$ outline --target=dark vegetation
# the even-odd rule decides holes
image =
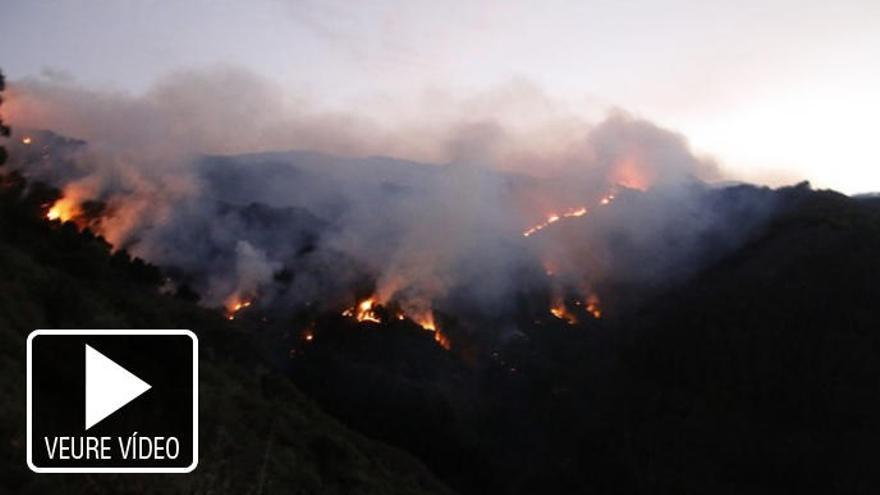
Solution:
[[[45,220],[46,206],[58,197],[58,191],[38,183],[27,183],[19,174],[0,170],[0,346],[0,494],[89,493],[188,493],[221,494],[317,493],[324,494],[449,493],[421,463],[402,451],[362,437],[326,415],[285,377],[265,366],[246,330],[228,323],[221,314],[194,306],[191,294],[163,295],[158,292],[163,279],[160,270],[121,251],[111,252],[109,244],[87,230],[80,232],[74,224]],[[200,380],[200,465],[192,475],[37,475],[30,472],[25,463],[25,343],[28,332],[38,328],[190,328],[199,335],[201,347]]]

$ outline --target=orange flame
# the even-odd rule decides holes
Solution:
[[[235,319],[237,313],[244,309],[250,307],[253,301],[245,299],[240,299],[236,294],[226,301],[227,319],[231,321]]]
[[[586,311],[592,315],[595,319],[601,319],[602,315],[602,311],[600,305],[599,297],[595,294],[590,294],[587,299],[586,306]]]
[[[588,212],[585,206],[575,208],[571,208],[560,214],[558,213],[550,213],[547,217],[546,221],[526,229],[522,234],[524,237],[528,237],[532,235],[554,223],[566,218],[580,217],[586,215]]]
[[[439,331],[435,331],[434,335],[434,339],[437,344],[441,346],[444,350],[448,351],[451,350],[452,344],[450,339],[443,333]]]
[[[32,138],[29,136],[24,136],[21,140],[22,143],[26,145],[30,145],[32,142]]]
[[[358,322],[362,322],[367,321],[377,323],[381,323],[381,319],[375,311],[374,307],[376,302],[374,297],[371,297],[363,301],[362,301],[355,306],[347,309],[342,312],[343,316],[355,318]]]
[[[402,309],[398,309],[394,315],[395,320],[402,321],[409,318],[416,324],[426,331],[432,332],[434,341],[446,350],[451,350],[451,341],[445,334],[441,332],[437,325],[432,311],[416,314],[407,315]],[[345,309],[341,314],[346,317],[354,319],[359,322],[363,322],[382,323],[381,317],[376,311],[376,306],[379,304],[375,296],[371,297],[360,302],[355,306]]]
[[[53,221],[58,220],[62,222],[65,222],[74,218],[80,213],[79,206],[71,199],[64,197],[55,202],[48,210],[46,214],[46,218]]]
[[[447,351],[451,349],[452,344],[450,339],[444,333],[440,331],[435,322],[433,312],[429,312],[424,315],[414,317],[413,321],[425,330],[433,333],[433,337],[435,342]]]
[[[588,209],[583,205],[578,207],[570,208],[560,213],[552,213],[548,214],[547,219],[543,222],[532,226],[521,233],[525,237],[529,237],[533,235],[547,227],[564,219],[575,218],[584,216],[589,213]],[[614,193],[608,193],[599,200],[599,205],[604,206],[609,205],[615,198]]]
[[[563,300],[559,300],[552,305],[550,309],[550,313],[556,318],[566,322],[567,324],[572,325],[577,324],[577,317],[573,313],[569,312]]]
[[[645,164],[643,160],[636,156],[630,156],[626,158],[618,161],[612,171],[609,178],[613,183],[618,184],[631,189],[646,190],[651,183],[656,179],[650,172],[650,167]]]

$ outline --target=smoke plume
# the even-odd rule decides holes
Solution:
[[[239,69],[215,68],[171,74],[140,95],[87,88],[70,81],[31,79],[13,82],[9,96],[8,119],[19,129],[45,129],[78,141],[62,140],[51,133],[35,134],[37,143],[18,146],[18,166],[30,176],[59,186],[73,206],[86,200],[104,201],[107,210],[95,228],[113,244],[160,265],[201,292],[205,304],[214,306],[253,297],[262,305],[344,305],[369,291],[382,303],[395,302],[410,314],[430,314],[437,305],[455,305],[494,315],[508,311],[518,293],[551,284],[545,272],[565,271],[556,279],[586,291],[606,282],[654,280],[681,273],[680,264],[696,260],[699,240],[712,233],[733,246],[742,237],[724,212],[706,213],[705,181],[721,177],[716,164],[691,152],[684,137],[617,109],[594,124],[522,80],[469,96],[433,90],[416,99],[417,106],[391,102],[385,112],[335,110]],[[549,226],[526,238],[523,231],[541,222]]]

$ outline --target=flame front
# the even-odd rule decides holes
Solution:
[[[586,307],[586,311],[592,315],[595,319],[601,319],[602,315],[602,311],[600,305],[599,297],[595,294],[591,294],[587,299]]]
[[[561,301],[554,304],[550,309],[550,313],[555,317],[565,322],[570,325],[573,325],[577,323],[577,317],[573,313],[569,312],[564,303]]]
[[[414,317],[413,321],[427,331],[433,332],[433,337],[435,342],[447,351],[451,349],[451,341],[444,333],[440,331],[435,322],[434,316],[432,310],[424,315]]]
[[[403,309],[398,309],[394,314],[394,320],[402,321],[409,319],[424,330],[432,333],[434,341],[439,345],[446,350],[450,350],[452,345],[448,336],[441,332],[436,323],[434,316],[433,311],[429,310],[424,312],[413,313],[408,315]],[[358,322],[363,322],[382,323],[382,320],[376,309],[379,304],[375,296],[372,296],[345,310],[340,314],[345,317],[352,318]]]
[[[529,237],[551,225],[565,219],[581,217],[587,215],[589,212],[586,206],[580,206],[578,207],[570,208],[560,213],[555,212],[548,214],[547,219],[543,222],[532,226],[522,232],[523,237]],[[610,204],[616,197],[612,192],[602,197],[599,202],[599,206],[605,206]]]
[[[381,319],[375,311],[374,307],[376,303],[374,296],[362,301],[355,306],[347,309],[341,313],[343,316],[355,318],[358,322],[363,322],[367,321],[377,323],[381,323]]]
[[[45,215],[48,220],[58,220],[62,222],[65,222],[74,218],[79,214],[79,207],[73,200],[64,197],[54,202]]]
[[[549,214],[546,220],[523,231],[523,236],[528,237],[532,235],[554,223],[566,218],[580,217],[586,215],[588,212],[586,207],[580,206],[582,207],[572,208],[567,210],[560,214],[554,213]]]
[[[244,309],[249,307],[252,305],[252,301],[247,299],[242,299],[237,296],[233,296],[226,302],[227,318],[229,320],[235,320],[236,314]]]

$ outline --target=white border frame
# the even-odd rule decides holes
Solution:
[[[28,334],[26,350],[27,355],[26,359],[27,365],[26,375],[27,385],[26,411],[27,417],[26,438],[27,464],[32,471],[38,473],[190,473],[197,467],[198,462],[198,337],[190,330],[179,329],[157,330],[125,329],[90,330],[64,329],[37,329]],[[184,335],[189,337],[192,342],[193,416],[192,420],[193,430],[193,456],[192,463],[186,467],[38,467],[33,463],[32,452],[32,342],[34,338],[42,335],[97,335],[101,336],[114,335]]]

